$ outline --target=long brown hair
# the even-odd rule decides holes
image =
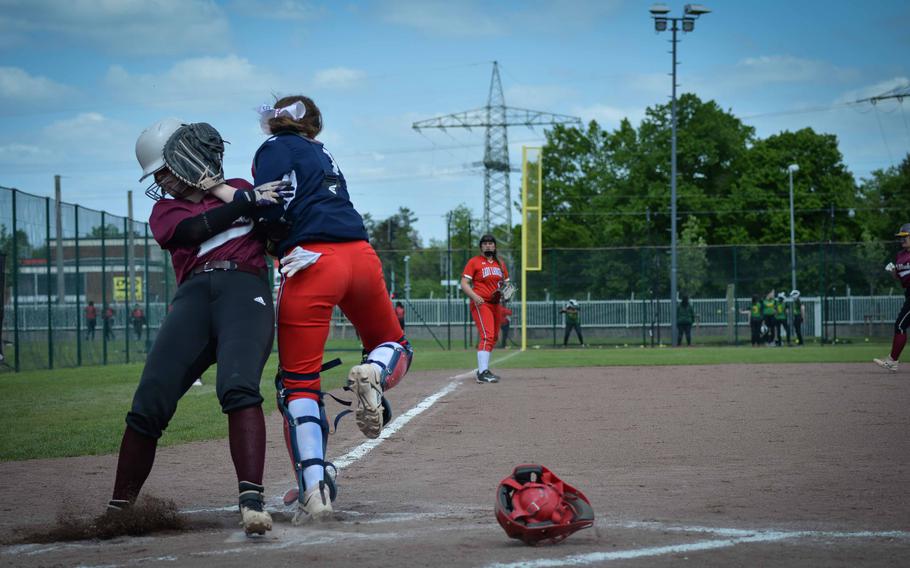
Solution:
[[[274,108],[282,108],[292,105],[297,102],[302,102],[306,109],[306,114],[298,120],[286,115],[269,119],[268,125],[272,134],[287,132],[297,133],[309,138],[314,138],[322,131],[322,117],[321,112],[317,105],[308,97],[300,95],[281,97],[273,104]]]

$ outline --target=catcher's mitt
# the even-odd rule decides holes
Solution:
[[[186,184],[205,191],[224,182],[223,164],[224,142],[218,131],[208,123],[193,123],[181,126],[168,140],[163,149],[163,156],[166,167],[178,178]]]

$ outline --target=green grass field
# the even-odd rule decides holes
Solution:
[[[0,374],[0,429],[5,433],[0,439],[0,461],[107,454],[117,451],[134,389],[141,373],[142,364],[128,364]],[[495,350],[492,361],[494,368],[528,368],[663,365],[705,365],[735,363],[769,363],[866,362],[887,352],[886,343],[874,342],[832,346],[806,346],[797,348],[699,347],[677,349],[610,346],[565,349],[535,348],[516,355],[516,350]],[[214,369],[203,377],[204,386],[192,388],[181,401],[176,415],[160,442],[162,446],[227,437],[227,422],[215,398]],[[454,374],[476,367],[476,356],[473,350],[442,351],[431,341],[417,343],[413,371],[452,370]],[[324,373],[323,388],[333,389],[341,386],[348,367],[360,361],[359,347],[354,341],[332,341],[326,359],[341,357],[345,364]],[[273,356],[266,367],[262,383],[266,412],[274,409],[272,379],[276,370],[277,358]]]

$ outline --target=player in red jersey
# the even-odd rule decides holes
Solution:
[[[316,138],[322,130],[322,113],[311,98],[297,95],[282,98],[260,109],[260,125],[269,136],[254,155],[254,177],[257,184],[286,179],[292,184],[293,196],[282,204],[269,209],[286,225],[275,250],[280,259],[282,279],[278,299],[278,345],[280,365],[277,381],[279,406],[284,416],[285,432],[297,480],[298,510],[293,519],[294,524],[332,517],[336,492],[333,466],[325,461],[329,426],[323,404],[320,373],[334,306],[338,306],[352,323],[362,341],[365,356],[361,364],[353,366],[348,373],[348,386],[355,394],[357,426],[368,438],[377,438],[392,414],[383,396],[403,379],[414,355],[395,314],[385,283],[381,262],[369,242],[363,220],[351,202],[344,174],[330,152]]]
[[[500,309],[501,289],[505,282],[509,281],[508,271],[497,255],[495,238],[489,234],[481,236],[479,244],[482,254],[471,258],[465,267],[461,281],[462,291],[472,300],[470,312],[478,331],[478,340],[477,355],[478,367],[475,378],[478,383],[497,383],[501,379],[489,370],[490,355],[497,341],[501,323],[502,313]]]
[[[897,372],[899,358],[907,340],[907,331],[910,326],[910,223],[903,224],[896,234],[901,245],[901,249],[897,254],[894,262],[887,265],[884,269],[898,279],[904,289],[905,301],[899,313],[895,322],[891,353],[885,359],[874,359],[874,362],[883,368],[893,372]]]

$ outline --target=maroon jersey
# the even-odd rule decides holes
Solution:
[[[895,275],[900,280],[902,285],[905,290],[905,295],[910,296],[910,251],[903,249],[897,253],[895,261]]]
[[[245,217],[240,217],[228,228],[195,247],[169,245],[170,241],[178,224],[183,220],[194,217],[204,212],[225,205],[221,200],[210,194],[206,194],[202,201],[196,203],[183,199],[162,199],[156,202],[149,220],[149,224],[154,237],[161,247],[171,253],[173,266],[178,284],[182,283],[195,267],[212,260],[228,260],[262,269],[266,268],[264,256],[265,252],[264,241],[253,232],[253,221]],[[250,189],[254,186],[245,180],[237,178],[225,182],[232,187],[239,189]]]

